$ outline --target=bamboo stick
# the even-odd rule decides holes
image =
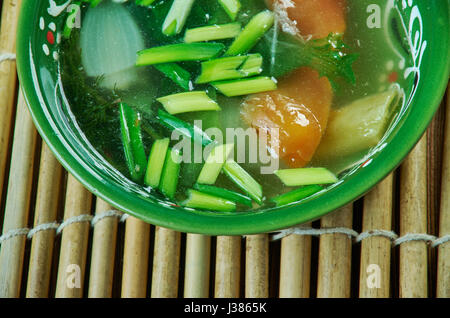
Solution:
[[[1,112],[0,121],[0,194],[3,193],[5,170],[10,140],[10,134],[14,102],[17,90],[16,89],[17,80],[16,69],[16,64],[15,60],[6,60],[0,63],[0,114]],[[11,0],[3,2],[0,31],[0,54],[14,54],[16,50],[16,43],[17,23],[21,4],[21,0]]]
[[[8,186],[3,227],[3,234],[7,233],[8,231],[27,228],[32,183],[35,149],[37,134],[26,106],[22,93],[20,93],[18,102],[13,146],[11,160],[11,167]],[[22,275],[26,236],[24,235],[19,235],[3,242],[0,251],[0,298],[5,297],[19,297]]]
[[[122,284],[121,297],[126,298],[146,298],[148,274],[149,250],[150,238],[150,225],[134,217],[127,217],[125,228],[124,253],[123,259]]]
[[[155,231],[155,239],[153,264],[151,298],[176,298],[178,295],[178,285],[179,273],[180,255],[181,233],[160,227],[157,227]]]
[[[240,297],[240,270],[241,248],[241,237],[235,236],[217,236],[216,253],[215,278],[215,289],[214,294],[216,298],[236,298]]]
[[[351,291],[350,287],[351,277],[351,259],[352,239],[344,234],[325,234],[320,236],[319,249],[318,278],[317,298],[349,298]],[[321,219],[321,228],[333,228],[337,227],[352,228],[353,220],[353,205],[351,204],[326,216]]]
[[[83,287],[87,254],[90,225],[90,222],[77,222],[66,226],[62,232],[61,244],[55,297],[60,298],[79,298],[83,296]],[[67,185],[65,206],[64,217],[64,221],[82,215],[89,215],[91,210],[92,195],[71,175],[69,174]]]
[[[246,241],[246,250],[245,295],[246,298],[267,298],[269,294],[269,284],[268,280],[269,272],[269,236],[266,234],[262,234],[256,235],[247,236]]]
[[[440,214],[439,233],[440,237],[444,237],[446,235],[450,235],[450,154],[450,84],[447,91],[445,130],[445,138],[443,159],[442,178],[441,197]],[[437,281],[437,286],[436,295],[440,298],[450,298],[450,243],[445,243],[438,247]]]
[[[98,221],[94,228],[93,237],[90,272],[89,283],[88,297],[93,298],[108,298],[112,297],[115,252],[117,235],[118,223],[119,221],[117,217],[107,217]],[[101,215],[106,212],[112,210],[112,207],[107,203],[97,197],[96,208],[96,216]]]
[[[310,281],[311,259],[311,236],[294,235],[296,234],[283,238],[281,242],[280,268],[279,291],[279,298],[308,298],[310,294]]]
[[[361,243],[361,257],[359,285],[359,297],[364,298],[387,298],[391,296],[390,285],[390,277],[391,255],[392,244],[390,239],[386,237],[376,236],[365,238]],[[393,189],[393,175],[391,174],[364,197],[364,202],[363,223],[362,232],[369,232],[373,230],[379,230],[392,231]]]
[[[44,224],[49,224],[56,221],[57,217],[58,202],[60,197],[61,181],[63,171],[62,167],[53,155],[47,145],[43,142],[41,150],[41,156],[35,213],[34,223],[34,227]],[[27,285],[26,297],[43,298],[49,296],[49,287],[51,275],[51,269],[55,236],[55,230],[45,230],[47,231],[36,232],[32,239]]]
[[[400,215],[400,237],[410,233],[416,233],[423,234],[427,232],[427,187],[426,154],[427,150],[426,137],[425,135],[417,145],[405,161],[401,167]],[[406,242],[400,245],[399,290],[399,297],[410,298],[427,297],[428,293],[428,276],[427,271],[428,255],[427,244],[423,241],[413,241],[411,242]]]
[[[209,294],[210,263],[211,249],[211,237],[197,234],[187,234],[186,241],[185,271],[184,290],[184,298],[207,298]]]

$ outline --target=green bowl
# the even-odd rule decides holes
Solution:
[[[405,65],[403,76],[413,84],[407,91],[405,103],[396,122],[382,143],[371,152],[364,163],[351,169],[339,183],[322,192],[301,202],[284,207],[230,214],[201,211],[190,211],[160,201],[126,180],[102,159],[78,130],[67,100],[64,97],[58,71],[58,45],[67,10],[67,0],[23,0],[18,32],[17,53],[18,72],[24,94],[37,129],[63,166],[93,193],[119,209],[152,224],[184,232],[214,235],[237,235],[269,232],[315,220],[362,196],[397,167],[418,141],[426,129],[441,101],[449,78],[450,45],[449,2],[444,0],[431,1],[427,0],[387,1],[388,7],[383,13],[396,21],[397,28],[415,41],[408,41],[411,54],[411,65]]]

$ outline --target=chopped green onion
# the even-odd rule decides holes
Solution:
[[[186,30],[184,41],[187,43],[200,42],[233,38],[235,38],[241,31],[241,24],[236,22],[236,23],[223,24],[219,25],[210,25]]]
[[[122,142],[124,150],[126,161],[132,181],[140,182],[144,176],[146,171],[147,161],[145,150],[142,139],[140,122],[141,122],[139,115],[130,107],[124,103],[120,103],[119,107],[120,113],[120,119]]]
[[[262,198],[263,194],[262,190],[262,186],[249,174],[237,163],[233,160],[228,160],[224,165],[223,170],[226,175],[241,189],[245,192],[254,200],[259,204],[262,204]]]
[[[236,18],[238,13],[239,13],[241,6],[241,4],[239,0],[219,0],[220,5],[221,5],[230,18],[234,21]]]
[[[189,61],[206,60],[217,57],[224,49],[224,45],[220,43],[182,43],[178,44],[174,44],[146,49],[138,52],[136,66],[142,66],[166,63],[174,62]]]
[[[176,63],[167,63],[163,64],[158,64],[154,67],[161,72],[167,77],[177,84],[182,88],[187,91],[191,90],[193,87],[191,80],[191,74]]]
[[[192,92],[180,93],[158,98],[157,97],[157,101],[161,103],[169,114],[173,114],[172,115],[181,113],[199,111],[217,111],[221,110],[220,106],[213,100],[209,97],[205,91],[194,91]]]
[[[148,6],[152,4],[155,0],[136,0],[136,4],[142,6]]]
[[[232,212],[236,210],[236,203],[223,198],[204,193],[194,190],[190,189],[188,192],[188,198],[181,204],[184,206],[190,208],[206,210],[224,212]]]
[[[252,18],[235,40],[229,48],[225,54],[230,56],[235,55],[244,54],[250,51],[257,43],[266,32],[273,26],[274,22],[274,14],[271,10],[266,10],[261,12]]]
[[[234,144],[222,144],[217,146],[213,148],[206,161],[201,171],[197,180],[197,183],[204,184],[214,184],[216,181],[224,164],[230,156],[234,149]]]
[[[245,73],[245,77],[256,75],[260,74],[262,71],[263,58],[261,54],[257,53],[255,54],[250,54],[247,59],[244,63],[240,68],[240,72]]]
[[[153,188],[158,188],[160,182],[166,156],[169,146],[170,140],[171,139],[167,138],[156,140],[152,146],[147,167],[144,183],[149,186]]]
[[[194,0],[174,0],[170,10],[166,17],[166,18],[163,24],[162,29],[163,34],[168,36],[172,36],[180,33],[182,30],[193,6]]]
[[[174,199],[179,179],[179,175],[181,163],[181,156],[176,150],[169,149],[167,152],[164,164],[164,168],[162,174],[159,187],[162,193],[171,199]]]
[[[323,187],[319,185],[307,185],[309,186],[302,187],[297,189],[283,194],[273,198],[270,200],[273,202],[278,206],[282,206],[295,202],[297,202],[318,192],[324,189],[323,188]]]
[[[240,193],[235,192],[230,190],[209,185],[201,184],[195,184],[194,187],[197,190],[204,193],[219,197],[230,200],[234,202],[239,203],[245,205],[249,207],[252,207],[252,202],[251,198]]]
[[[181,134],[189,138],[195,142],[204,146],[206,146],[213,142],[209,136],[203,131],[199,127],[190,124],[166,112],[159,108],[158,113],[158,118],[162,125],[173,131],[174,130],[178,131]]]
[[[215,88],[223,94],[228,97],[240,96],[262,92],[276,90],[277,88],[277,83],[274,78],[266,77],[254,77],[254,78],[216,82],[211,83]]]
[[[208,61],[202,63],[202,71],[199,77],[197,78],[196,83],[200,84],[218,81],[242,78],[245,77],[256,75],[262,72],[262,66],[263,60],[261,54],[253,54],[246,56],[225,57]]]
[[[295,169],[283,169],[275,171],[275,173],[286,186],[298,186],[320,184],[328,184],[337,182],[338,178],[331,172],[325,168],[299,168]]]

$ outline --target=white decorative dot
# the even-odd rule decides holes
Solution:
[[[44,43],[42,47],[44,52],[47,56],[51,53],[50,52],[48,46],[45,44]]]
[[[54,60],[58,60],[59,59],[59,55],[58,52],[54,51],[56,52],[53,52],[53,56]]]
[[[61,43],[61,37],[62,39],[61,34],[62,33],[57,33],[56,36],[56,41],[58,44]]]
[[[43,17],[41,17],[39,22],[39,26],[41,30],[44,30],[45,26],[45,22]]]
[[[393,70],[395,65],[394,61],[390,60],[386,63],[386,68],[388,71],[392,71]]]
[[[54,22],[51,22],[49,25],[50,31],[51,29],[54,33],[56,30],[56,26]]]

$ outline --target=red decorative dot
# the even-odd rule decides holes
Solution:
[[[47,41],[51,44],[53,45],[55,43],[55,39],[54,34],[50,31],[48,31],[47,36]]]
[[[397,81],[398,79],[398,73],[394,71],[395,72],[390,73],[388,77],[388,81],[391,83],[393,83]]]

